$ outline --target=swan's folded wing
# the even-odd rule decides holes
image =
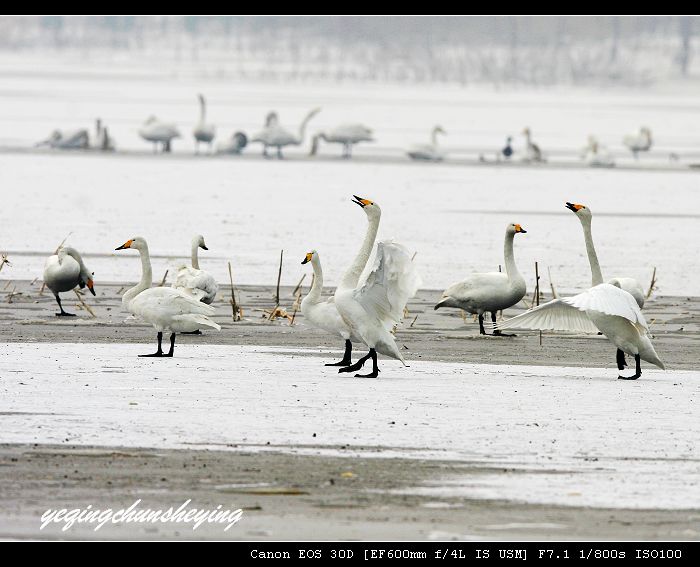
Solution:
[[[563,299],[562,301],[582,311],[591,311],[625,318],[635,325],[645,329],[649,329],[645,319],[634,297],[629,293],[614,285],[603,283],[575,296]]]
[[[493,327],[498,330],[517,328],[523,329],[567,331],[589,333],[597,333],[598,329],[591,321],[584,311],[560,299],[555,299],[507,320],[497,324]]]
[[[188,314],[194,314],[208,316],[215,314],[215,308],[205,304],[193,297],[173,288],[158,287],[146,290],[135,297],[129,304],[129,310],[134,314],[148,320],[158,320]]]
[[[407,302],[417,291],[421,281],[410,255],[405,247],[392,241],[383,241],[378,244],[377,250],[372,269],[363,284],[354,291],[354,297],[362,306],[369,316],[378,321],[389,330],[401,320]]]

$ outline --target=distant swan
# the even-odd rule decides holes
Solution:
[[[587,146],[583,149],[582,158],[586,164],[592,167],[613,167],[615,164],[614,158],[607,148],[601,145],[594,136],[589,136]]]
[[[81,256],[75,248],[69,247],[61,247],[56,254],[50,256],[46,262],[43,275],[43,280],[47,287],[53,292],[61,312],[55,315],[60,316],[74,316],[75,314],[67,313],[62,306],[59,293],[69,291],[78,286],[82,289],[87,286],[91,293],[95,296],[92,274],[85,265]]]
[[[135,237],[114,250],[133,249],[139,250],[142,266],[142,275],[140,283],[125,292],[122,298],[122,305],[126,310],[150,324],[157,330],[158,347],[156,353],[139,356],[152,357],[173,357],[176,332],[195,332],[202,327],[220,330],[220,326],[209,318],[216,312],[214,308],[181,291],[168,287],[152,287],[152,270],[147,242],[141,237]],[[169,353],[163,353],[162,346],[163,332],[171,332]]]
[[[484,321],[483,314],[490,311],[492,321],[495,325],[497,312],[509,308],[521,301],[526,292],[526,282],[519,272],[514,259],[513,245],[515,234],[528,232],[518,224],[509,224],[506,228],[504,245],[505,273],[499,272],[479,273],[473,274],[466,279],[449,287],[443,294],[439,302],[434,306],[435,310],[444,307],[454,307],[478,315],[480,334],[485,335]],[[498,335],[501,331],[493,331]]]
[[[421,161],[442,161],[445,157],[445,152],[440,149],[438,145],[438,135],[440,134],[445,135],[446,133],[441,126],[435,126],[431,132],[431,140],[430,144],[417,144],[410,146],[406,153],[410,159]]]
[[[525,156],[524,161],[531,162],[543,162],[544,160],[543,154],[539,146],[532,141],[532,137],[531,132],[529,127],[526,127],[523,131],[526,141],[526,152]]]
[[[277,158],[282,159],[282,148],[291,145],[299,145],[303,144],[306,129],[308,122],[320,111],[320,107],[310,111],[301,122],[297,136],[283,128],[279,123],[277,113],[271,111],[266,118],[266,125],[264,129],[256,134],[251,138],[251,142],[259,142],[263,144],[263,156],[269,157],[267,152],[268,147],[277,148]]]
[[[154,116],[150,116],[145,122],[139,130],[139,135],[145,140],[153,143],[154,154],[158,149],[158,145],[160,142],[163,152],[170,152],[172,140],[180,137],[180,133],[174,124],[162,122]]]
[[[200,105],[200,115],[199,120],[193,131],[193,133],[195,140],[195,152],[199,154],[199,146],[200,142],[208,143],[211,152],[212,145],[215,135],[216,130],[214,125],[206,123],[206,102],[203,95],[199,93],[198,97]]]
[[[638,159],[638,152],[649,152],[653,143],[651,130],[647,127],[641,127],[638,134],[626,135],[623,139],[623,143],[632,153],[635,159]]]
[[[352,146],[360,142],[367,141],[374,141],[372,134],[372,130],[361,124],[354,123],[341,125],[331,129],[317,133],[313,139],[310,155],[315,155],[318,150],[320,140],[330,143],[335,143],[342,144],[343,148],[343,158],[350,158],[352,153]]]

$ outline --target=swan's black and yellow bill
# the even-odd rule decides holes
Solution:
[[[133,240],[130,239],[122,245],[114,249],[117,250],[127,249],[131,247]]]
[[[566,202],[566,208],[576,213],[577,212],[581,209],[586,207],[584,205],[571,203],[570,202]]]
[[[356,196],[358,195],[353,195],[354,199],[350,200],[353,202],[364,208],[366,206],[371,205],[374,203],[370,200],[366,199]]]
[[[518,233],[527,233],[527,231],[525,229],[524,230],[520,224],[516,224],[514,225],[515,229],[515,232]]]
[[[96,294],[96,293],[94,289],[94,283],[92,279],[88,279],[86,284],[88,288],[94,297]]]
[[[307,263],[310,262],[313,256],[313,254],[314,253],[310,252],[306,254],[305,258],[301,263],[302,265]]]

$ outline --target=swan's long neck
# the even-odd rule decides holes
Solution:
[[[588,258],[592,275],[592,287],[603,283],[603,278],[600,265],[594,245],[592,235],[591,224],[590,220],[586,221],[582,221],[582,225]]]
[[[438,137],[439,131],[435,129],[432,132],[431,136],[431,140],[432,146],[437,148],[438,144]]]
[[[511,283],[519,279],[523,279],[519,272],[514,257],[514,238],[515,234],[508,231],[505,238],[504,245],[504,251],[505,267],[508,278]]]
[[[375,217],[368,219],[368,225],[364,240],[358,253],[349,269],[345,273],[341,282],[341,287],[350,288],[356,287],[360,277],[368,261],[376,239],[380,218],[380,214]]]
[[[198,240],[193,240],[192,244],[191,253],[191,262],[193,268],[198,270],[200,269],[198,259],[198,255],[199,245]]]
[[[206,105],[204,97],[200,97],[200,123],[204,124],[205,123],[206,115]]]
[[[125,292],[122,298],[122,303],[126,305],[141,292],[151,287],[152,283],[152,270],[149,251],[147,245],[143,250],[139,250],[142,267],[142,276],[139,284]]]
[[[300,144],[304,142],[306,128],[308,123],[315,114],[313,111],[304,118],[299,127],[298,140]]]
[[[320,261],[316,253],[314,254],[311,261],[314,274],[313,283],[307,297],[314,301],[319,301],[321,298],[323,286],[323,273]]]

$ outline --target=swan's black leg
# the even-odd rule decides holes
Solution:
[[[345,340],[345,350],[343,358],[341,361],[334,363],[328,363],[324,366],[337,366],[342,367],[351,365],[352,342],[349,340]]]
[[[190,335],[202,335],[201,329],[200,331],[199,329],[194,331],[188,332],[181,332],[181,334]]]
[[[478,317],[480,332],[481,335],[486,335],[485,329],[484,326],[484,321],[483,314],[479,314]]]
[[[367,359],[371,357],[374,349],[370,349],[370,352],[366,355],[358,360],[356,363],[346,367],[340,369],[339,372],[340,373],[350,372],[359,370],[363,366]]]
[[[363,375],[359,374],[356,374],[355,377],[377,378],[379,372],[377,360],[377,354],[375,349],[371,347],[369,354],[371,356],[373,364],[373,369],[371,373]]]
[[[60,313],[56,313],[56,316],[70,316],[68,317],[76,316],[75,314],[66,312],[63,308],[61,302],[60,298],[58,293],[54,294],[60,309]]]
[[[514,337],[518,335],[512,334],[508,334],[496,329],[496,330],[492,331],[494,336],[509,337]],[[496,324],[496,312],[491,312],[491,319],[494,325]]]
[[[277,149],[277,158],[281,160],[283,157],[281,146],[278,146]]]
[[[640,356],[641,355],[637,354],[635,356],[634,354],[636,366],[636,371],[634,375],[629,377],[619,376],[618,379],[627,380],[634,380],[638,379],[641,375],[642,374],[641,369],[641,361]]]
[[[628,366],[626,361],[625,354],[621,349],[617,350],[616,358],[618,370],[623,370]]]
[[[269,156],[267,150],[267,145],[264,145],[263,148],[263,154],[262,154],[264,158],[269,158]]]
[[[175,343],[176,333],[172,332],[170,338],[170,349],[168,353],[163,356],[169,357],[173,357],[174,353],[174,349]]]
[[[141,357],[163,357],[162,344],[163,333],[158,331],[157,336],[158,347],[156,352],[152,354],[140,355],[138,356]]]

